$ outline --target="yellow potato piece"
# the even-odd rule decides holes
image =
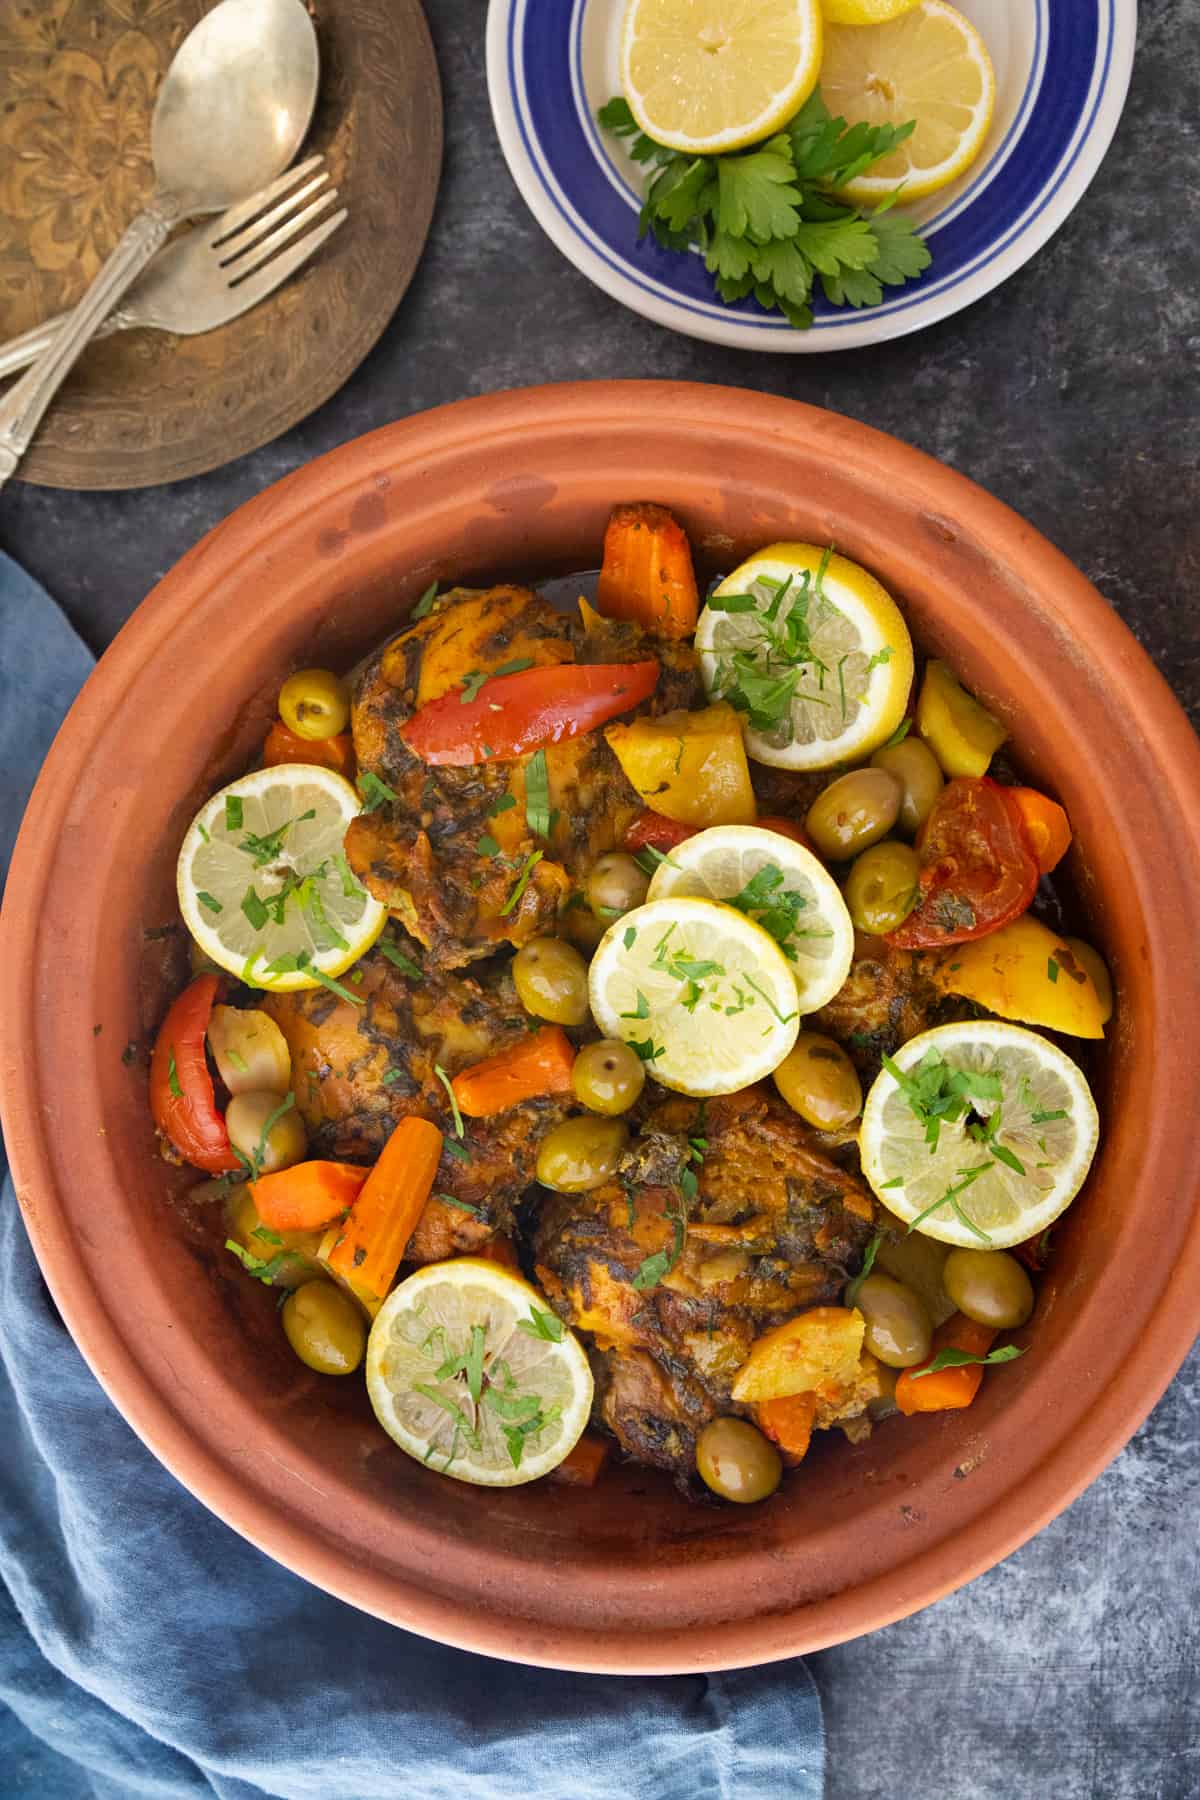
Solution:
[[[810,1392],[831,1383],[846,1385],[856,1379],[865,1331],[864,1317],[855,1309],[822,1306],[799,1315],[759,1337],[733,1383],[732,1396],[737,1402],[752,1403]]]
[[[627,778],[649,808],[674,821],[698,827],[753,823],[757,817],[740,718],[727,702],[718,702],[698,711],[677,711],[607,727],[605,735]]]
[[[1106,1002],[1088,965],[1090,959],[1075,953],[1068,941],[1028,914],[983,937],[947,948],[932,975],[940,990],[968,998],[1002,1018],[1085,1038],[1102,1038],[1104,1022],[1111,1013],[1111,990]]]
[[[982,777],[986,772],[992,756],[1008,736],[1005,728],[963,688],[945,663],[934,660],[928,663],[918,701],[916,719],[918,733],[933,752],[946,776]]]

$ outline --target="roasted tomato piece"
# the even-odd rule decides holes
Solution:
[[[160,1029],[153,1053],[150,1074],[150,1103],[156,1126],[187,1162],[213,1175],[236,1171],[241,1165],[232,1148],[226,1124],[216,1106],[214,1086],[206,1061],[205,1042],[209,1021],[220,983],[216,975],[203,975],[194,980],[173,1002]]]
[[[916,846],[921,860],[920,899],[906,920],[886,940],[896,948],[916,950],[940,947],[980,937],[1009,922],[1028,908],[1038,882],[1038,865],[1020,809],[1003,786],[987,778],[959,777],[950,781],[940,794],[919,833]]]

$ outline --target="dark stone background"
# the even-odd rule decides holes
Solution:
[[[999,291],[938,327],[881,347],[818,357],[762,357],[676,338],[609,301],[560,257],[520,202],[497,149],[484,89],[481,0],[427,0],[447,95],[445,178],[429,247],[412,289],[380,344],[332,402],[280,441],[213,474],[175,487],[122,494],[74,494],[14,484],[5,493],[3,544],[54,592],[92,647],[101,650],[151,586],[200,535],[240,503],[312,456],[394,418],[465,395],[536,382],[621,375],[724,381],[828,405],[922,446],[1009,502],[1049,536],[1103,589],[1200,723],[1200,638],[1193,613],[1200,560],[1198,449],[1192,368],[1200,341],[1197,127],[1200,79],[1195,10],[1183,0],[1144,0],[1134,87],[1114,145],[1092,188],[1057,237]],[[1003,1565],[914,1619],[810,1659],[825,1700],[829,1734],[829,1800],[874,1800],[881,1795],[981,1800],[1195,1800],[1200,1794],[1196,1605],[1200,1583],[1200,1357],[1195,1354],[1153,1415],[1109,1471],[1062,1517]]]

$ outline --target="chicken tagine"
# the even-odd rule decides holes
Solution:
[[[1108,971],[1090,943],[1064,934],[1049,875],[1071,844],[1067,813],[1002,761],[1007,730],[939,661],[916,654],[900,609],[873,577],[829,548],[781,542],[756,554],[701,596],[685,531],[664,507],[642,502],[614,508],[594,595],[568,617],[530,587],[429,589],[352,682],[313,668],[289,675],[258,765],[205,802],[180,848],[178,890],[195,972],[162,1021],[152,1061],[149,1099],[165,1156],[205,1171],[204,1200],[235,1270],[279,1292],[281,1329],[298,1358],[321,1377],[364,1373],[380,1426],[437,1473],[489,1486],[547,1478],[592,1485],[612,1457],[663,1469],[690,1495],[746,1503],[766,1499],[821,1429],[860,1439],[885,1417],[969,1406],[988,1368],[1024,1356],[1051,1225],[1083,1185],[1099,1133],[1088,1081],[1062,1039],[1100,1039],[1113,1006]]]

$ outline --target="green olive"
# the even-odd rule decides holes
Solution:
[[[896,840],[889,839],[869,847],[856,858],[846,879],[844,895],[853,923],[857,929],[868,934],[882,936],[898,927],[911,911],[919,896],[920,861],[914,849]]]
[[[268,1125],[283,1103],[278,1092],[254,1091],[234,1095],[224,1115],[232,1147],[248,1160],[257,1163],[257,1173],[268,1174],[293,1165],[306,1157],[307,1141],[303,1121],[294,1105]]]
[[[895,1392],[899,1372],[878,1361],[877,1377],[880,1391],[867,1402],[867,1415],[875,1422],[896,1413]]]
[[[928,1311],[918,1294],[888,1275],[872,1273],[861,1283],[854,1303],[866,1321],[864,1347],[884,1365],[893,1368],[909,1368],[929,1357],[932,1343],[932,1326]]]
[[[779,1485],[782,1474],[782,1460],[776,1447],[753,1425],[740,1418],[724,1415],[711,1420],[700,1433],[696,1445],[697,1468],[702,1479],[711,1490],[724,1499],[743,1504],[758,1502],[772,1494]]]
[[[897,821],[903,789],[897,777],[882,769],[861,768],[840,776],[818,795],[810,807],[804,824],[819,854],[830,861],[847,860],[886,835]]]
[[[321,1273],[317,1255],[324,1234],[323,1230],[278,1232],[264,1227],[255,1205],[251,1186],[247,1182],[234,1185],[227,1206],[228,1236],[259,1263],[273,1265],[268,1284],[278,1288],[295,1288]]]
[[[859,1116],[862,1108],[862,1090],[858,1074],[845,1052],[832,1038],[813,1032],[801,1031],[792,1050],[774,1072],[774,1080],[780,1094],[791,1108],[808,1123],[821,1130],[837,1130],[848,1125]]]
[[[609,923],[644,903],[649,885],[649,878],[631,855],[621,852],[610,852],[600,857],[593,866],[588,876],[585,890],[588,903],[597,918]]]
[[[874,1265],[876,1271],[889,1274],[919,1295],[935,1327],[945,1322],[956,1310],[945,1294],[941,1278],[950,1247],[919,1232],[901,1233],[897,1237],[884,1236],[878,1247]]]
[[[576,1058],[572,1073],[572,1085],[576,1099],[595,1114],[616,1115],[628,1111],[640,1096],[645,1082],[645,1064],[628,1045],[618,1040],[603,1039],[583,1047]]]
[[[285,725],[304,740],[317,741],[332,737],[344,731],[350,719],[350,695],[346,684],[329,670],[311,668],[298,671],[284,682],[279,694],[278,711]]]
[[[539,1146],[536,1169],[538,1179],[543,1185],[562,1192],[583,1192],[600,1186],[614,1175],[628,1138],[627,1126],[620,1120],[581,1115],[566,1120],[549,1131]]]
[[[208,1045],[220,1075],[231,1095],[254,1091],[273,1092],[281,1099],[290,1087],[291,1062],[289,1049],[280,1028],[269,1015],[258,1009],[217,1005],[212,1009],[207,1030]]]
[[[920,738],[909,736],[899,743],[875,752],[871,759],[871,766],[889,772],[900,781],[903,791],[897,823],[900,830],[911,836],[915,834],[931,810],[944,784],[944,777],[934,754]]]
[[[535,1017],[566,1026],[578,1026],[587,1019],[589,1012],[587,967],[579,951],[559,938],[545,936],[531,939],[518,950],[512,965],[512,973],[518,996],[525,1011]]]
[[[282,1305],[282,1324],[290,1345],[299,1359],[318,1374],[345,1375],[355,1372],[362,1360],[366,1343],[366,1324],[361,1309],[341,1288],[327,1280],[312,1280],[297,1288]]]
[[[944,1289],[959,1311],[980,1324],[997,1329],[1011,1329],[1024,1325],[1032,1314],[1035,1302],[1033,1286],[1025,1269],[1016,1258],[1002,1251],[955,1249],[948,1255],[943,1273]]]

